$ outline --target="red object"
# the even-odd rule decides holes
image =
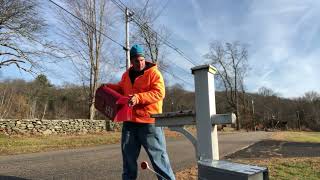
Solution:
[[[147,169],[148,168],[149,170],[149,166],[147,162],[146,161],[142,161],[144,162],[141,162],[141,168],[143,169]]]
[[[108,118],[116,122],[126,121],[127,120],[131,120],[132,118],[132,109],[128,104],[129,97],[123,96],[117,92],[106,86],[102,86],[97,89],[95,99],[95,108],[102,113]]]

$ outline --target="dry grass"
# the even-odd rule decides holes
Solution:
[[[320,143],[320,132],[305,132],[287,131],[282,131],[280,132],[276,132],[272,135],[272,139],[277,140],[287,141],[296,142],[303,142],[316,143]]]
[[[119,132],[107,132],[103,133],[96,134],[76,135],[61,135],[39,136],[22,136],[18,135],[14,136],[8,136],[0,135],[0,155],[7,155],[27,153],[39,152],[55,150],[67,149],[93,146],[107,144],[112,144],[120,142],[120,137],[121,137]]]
[[[271,180],[306,180],[304,179],[312,180],[316,180],[320,179],[320,157],[315,158],[281,158],[259,159],[246,159],[236,160],[236,162],[255,165],[261,166],[268,167],[269,171],[269,176]],[[196,180],[198,175],[197,172],[197,167],[195,166],[176,173],[176,179],[183,180]]]
[[[259,159],[253,159],[237,160],[237,162],[262,166],[268,167],[270,179],[279,180],[306,180],[304,179],[312,180],[316,180],[320,179],[320,157],[307,158],[303,158],[299,157],[300,158],[281,158]]]
[[[280,158],[272,157],[274,158],[256,159],[235,159],[236,162],[249,164],[261,166],[268,167],[269,171],[270,179],[279,180],[306,180],[304,179],[312,180],[316,180],[320,179],[320,157],[312,157],[284,158]],[[295,132],[288,131],[284,132],[276,132],[272,135],[272,139],[277,140],[286,141],[301,142],[320,143],[320,132]],[[195,166],[176,173],[176,178],[184,180],[193,180],[197,179],[197,167]]]
[[[86,147],[94,146],[99,145],[113,144],[120,143],[121,137],[121,132],[105,132],[101,133],[80,135],[52,135],[48,136],[40,135],[36,136],[32,135],[26,136],[19,135],[7,136],[0,133],[0,156],[6,155],[10,155],[28,153],[42,152],[47,151],[67,149]],[[182,138],[182,134],[165,129],[164,131],[166,136],[168,139],[173,138],[173,139],[178,138]],[[194,133],[194,128],[187,128],[190,132]]]
[[[197,179],[198,175],[198,170],[197,166],[196,166],[189,168],[182,171],[176,173],[175,176],[177,180],[197,180],[198,178]]]

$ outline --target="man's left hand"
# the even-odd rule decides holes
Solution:
[[[129,95],[129,103],[128,101],[129,106],[133,106],[137,104],[138,102],[138,100],[136,96],[135,95],[131,95],[130,97]]]

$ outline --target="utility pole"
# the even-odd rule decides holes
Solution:
[[[234,80],[235,86],[235,92],[236,108],[236,118],[237,116],[236,123],[236,129],[239,130],[241,129],[240,116],[238,102],[238,94],[237,89],[238,91],[237,82],[237,72],[235,72],[235,82]]]
[[[254,101],[255,100],[251,99],[252,107],[252,112],[253,116],[255,112],[254,105]]]
[[[130,65],[130,54],[129,39],[129,27],[130,17],[134,16],[133,15],[133,13],[128,10],[130,9],[126,8],[125,13],[125,22],[126,26],[125,24],[126,32],[126,50],[125,48],[126,52],[126,69],[129,69]]]
[[[254,101],[255,100],[251,99],[252,109],[252,115],[253,127],[256,132],[256,125],[254,117],[254,110],[255,112],[254,105]],[[251,98],[252,98],[252,97],[251,96]]]
[[[298,124],[299,131],[301,131],[301,127],[300,118],[300,110],[299,110],[297,111],[296,112],[296,113]]]
[[[252,120],[253,130],[256,131],[256,123],[254,117],[255,110],[254,105],[254,97],[248,94],[245,94],[251,98],[251,110]],[[249,99],[248,101],[248,107],[249,105]]]

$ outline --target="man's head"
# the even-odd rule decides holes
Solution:
[[[142,46],[138,45],[133,45],[131,49],[130,50],[130,58],[131,64],[132,64],[135,71],[141,71],[145,68],[145,64],[144,51]]]

